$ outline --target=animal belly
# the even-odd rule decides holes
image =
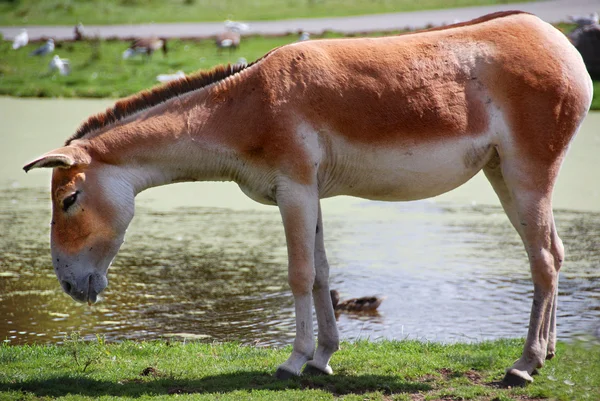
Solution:
[[[349,195],[375,200],[403,201],[421,199],[436,196],[460,186],[474,176],[488,162],[495,151],[494,146],[488,138],[481,137],[409,146],[400,146],[392,148],[355,146],[347,143],[332,143],[332,148],[321,164],[320,175],[321,198],[339,195]]]

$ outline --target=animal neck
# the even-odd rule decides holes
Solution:
[[[230,120],[213,117],[220,112],[221,103],[214,101],[214,94],[210,91],[202,90],[175,98],[116,123],[115,126],[87,140],[81,140],[91,151],[94,158],[111,168],[110,176],[123,177],[131,186],[136,194],[148,188],[177,182],[196,181],[233,181],[239,170],[236,154],[219,139],[225,134],[231,131]],[[219,88],[222,93],[227,88]]]

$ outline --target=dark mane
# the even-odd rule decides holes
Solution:
[[[199,89],[222,80],[239,72],[256,62],[249,65],[229,65],[225,66],[221,65],[207,71],[200,71],[177,80],[166,83],[138,93],[117,101],[113,107],[108,108],[105,112],[97,114],[88,118],[78,129],[74,135],[67,139],[65,145],[69,145],[74,140],[79,139],[96,130],[103,128],[124,118],[132,115],[140,111],[157,105],[182,94]]]

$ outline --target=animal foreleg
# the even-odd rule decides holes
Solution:
[[[315,261],[315,282],[312,291],[317,319],[318,325],[318,345],[313,360],[308,362],[304,372],[311,374],[332,374],[333,372],[329,365],[329,361],[334,352],[339,349],[339,336],[336,323],[335,315],[331,299],[329,287],[329,267],[326,255],[324,244],[323,226],[321,208],[319,204],[318,219],[316,228],[315,251],[314,255]]]
[[[315,278],[314,258],[315,228],[317,224],[318,208],[318,196],[316,188],[287,182],[279,185],[277,193],[277,202],[282,216],[288,251],[288,279],[294,297],[296,318],[296,336],[293,347],[293,351],[289,359],[277,368],[276,377],[282,379],[300,375],[302,367],[307,361],[313,358],[315,347],[313,331],[312,300],[311,294]]]

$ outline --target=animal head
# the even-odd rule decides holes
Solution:
[[[95,303],[98,296],[108,285],[107,275],[108,268],[123,242],[125,231],[133,216],[134,208],[134,191],[119,175],[114,173],[109,165],[93,160],[90,154],[81,146],[70,145],[47,153],[23,167],[26,172],[35,168],[53,168],[51,191],[52,206],[51,237],[52,262],[58,279],[64,291],[79,302]]]

